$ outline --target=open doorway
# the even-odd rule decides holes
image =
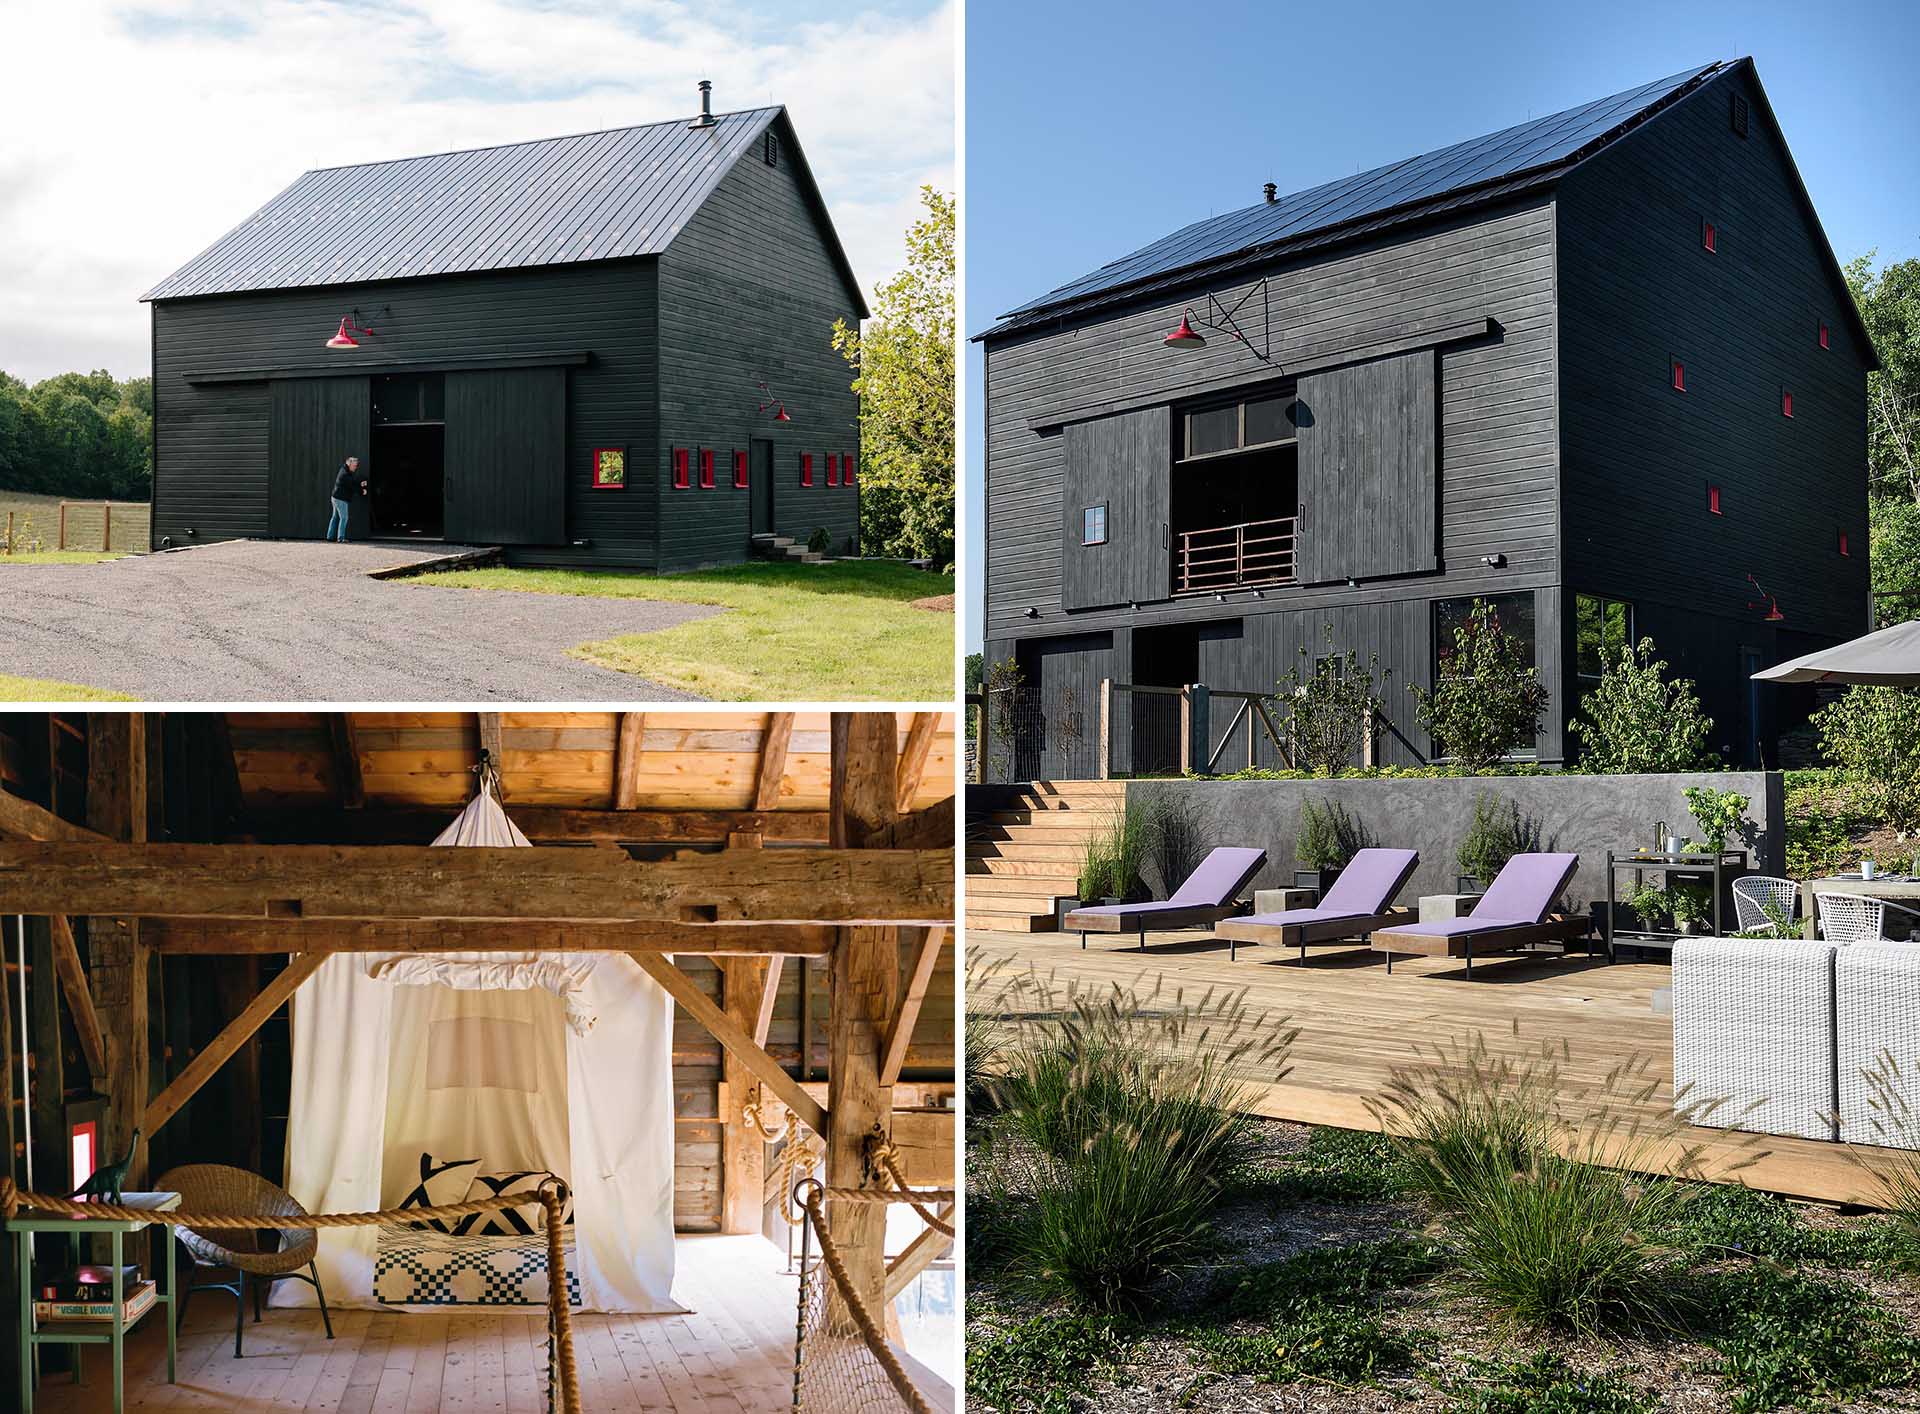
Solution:
[[[371,379],[372,422],[369,476],[371,532],[375,537],[437,539],[444,536],[444,374],[410,372]]]

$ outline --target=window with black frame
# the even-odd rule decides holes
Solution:
[[[1595,595],[1577,594],[1574,601],[1575,647],[1575,674],[1573,712],[1577,716],[1585,695],[1597,687],[1604,676],[1618,667],[1624,651],[1633,641],[1633,609],[1629,602]]]
[[[1534,593],[1527,591],[1440,600],[1434,602],[1432,681],[1437,684],[1447,661],[1457,649],[1457,631],[1468,622],[1476,603],[1483,601],[1492,607],[1499,628],[1522,642],[1524,659],[1538,665],[1538,657]],[[1522,758],[1537,755],[1537,740],[1528,740],[1511,754]],[[1436,740],[1432,745],[1435,760],[1448,756],[1444,743]]]

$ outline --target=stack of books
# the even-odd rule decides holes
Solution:
[[[35,1318],[41,1320],[110,1322],[113,1316],[112,1267],[82,1265],[36,1282]],[[122,1269],[123,1295],[123,1323],[130,1323],[154,1304],[157,1295],[155,1281],[142,1278],[140,1266],[128,1265]]]

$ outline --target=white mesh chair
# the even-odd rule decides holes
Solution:
[[[1828,941],[1838,943],[1878,942],[1890,940],[1886,930],[1889,912],[1895,915],[1894,923],[1910,934],[1915,926],[1920,924],[1920,911],[1869,896],[1852,894],[1821,893],[1815,895],[1822,936]]]
[[[1841,1140],[1851,1143],[1920,1149],[1920,945],[1868,942],[1837,949],[1836,986],[1839,1035],[1838,1078]]]
[[[1676,1108],[1696,1110],[1711,1106],[1701,1121],[1749,1131],[1830,1141],[1836,1138],[1834,974],[1836,946],[1806,940],[1683,938],[1675,943],[1671,968]]]
[[[1737,879],[1731,884],[1739,931],[1766,929],[1778,931],[1778,923],[1767,912],[1768,906],[1792,920],[1798,905],[1799,885],[1791,879],[1754,875]]]

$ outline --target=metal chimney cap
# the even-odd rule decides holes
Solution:
[[[714,126],[716,122],[711,110],[711,100],[712,82],[707,79],[700,79],[697,85],[700,94],[701,108],[699,116],[689,124],[690,128],[698,129]]]
[[[1274,203],[1277,199],[1277,187],[1276,183],[1270,181],[1265,183],[1263,188],[1264,198],[1267,203]]]

